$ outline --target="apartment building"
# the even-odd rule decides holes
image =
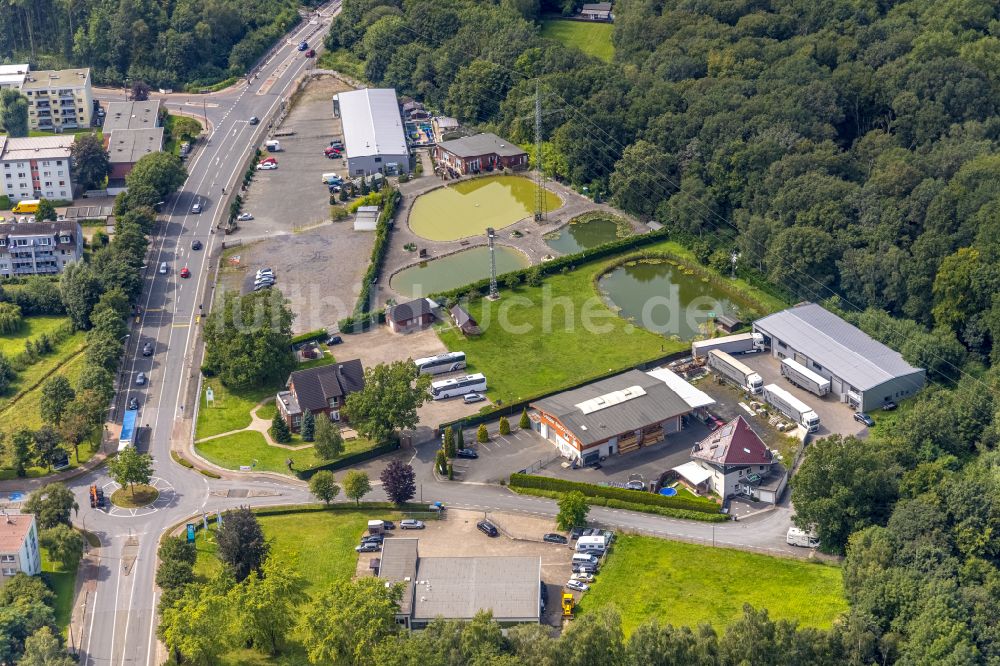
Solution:
[[[72,135],[62,136],[32,137],[11,138],[0,135],[0,194],[5,194],[14,202],[29,199],[71,200],[73,196],[70,162],[71,148],[75,140]]]
[[[109,177],[112,181],[124,179],[132,169],[137,161],[148,154],[162,150],[165,130],[160,126],[161,104],[159,100],[109,103],[104,123],[104,139],[109,155],[111,170]]]
[[[0,277],[5,277],[60,273],[67,264],[80,259],[83,254],[83,239],[80,225],[75,222],[62,221],[58,222],[40,222],[13,224],[9,223],[0,224]]]
[[[52,131],[60,131],[91,127],[93,104],[90,68],[53,71],[49,70],[28,72],[20,89],[29,101],[29,126],[31,130]]]
[[[31,514],[9,513],[4,512],[0,517],[0,587],[10,578],[18,574],[37,575],[41,570],[41,561],[35,516]]]
[[[0,65],[0,89],[7,88],[15,88],[20,90],[29,71],[29,64],[13,64],[11,65]]]

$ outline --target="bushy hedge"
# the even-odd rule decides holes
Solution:
[[[362,280],[361,290],[352,316],[341,320],[348,325],[340,327],[342,332],[354,332],[372,327],[372,322],[358,315],[365,315],[370,312],[370,298],[372,286],[379,277],[389,243],[389,227],[401,200],[401,195],[397,189],[392,188],[382,192],[383,206],[376,224],[376,234],[369,265]],[[356,328],[360,323],[363,328]]]
[[[385,322],[385,314],[384,310],[379,310],[375,312],[365,312],[353,314],[338,321],[338,328],[341,333],[358,333],[366,331]]]
[[[705,513],[719,513],[719,505],[707,500],[693,499],[675,496],[669,497],[657,494],[620,488],[534,475],[520,474],[511,474],[510,486],[518,488],[532,488],[560,492],[578,491],[588,497],[598,497],[633,504],[649,505]]]
[[[650,514],[661,515],[666,517],[707,522],[725,522],[729,520],[729,516],[719,513],[707,513],[699,511],[628,502],[609,498],[587,496],[585,499],[589,506],[601,506]],[[515,492],[558,500],[563,494],[557,491],[520,487],[511,487]]]
[[[304,480],[308,480],[317,472],[323,470],[328,470],[332,471],[340,469],[375,458],[384,454],[397,450],[400,446],[398,442],[394,442],[380,446],[364,451],[330,462],[304,469],[297,472],[297,476]]]
[[[326,328],[321,328],[298,335],[291,338],[291,344],[294,345],[326,338],[328,334]]]

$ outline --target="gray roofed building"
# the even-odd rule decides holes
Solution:
[[[611,21],[613,17],[612,12],[612,2],[600,2],[598,3],[586,3],[582,5],[580,15],[584,18],[592,20]]]
[[[340,410],[349,394],[363,389],[365,384],[364,370],[360,360],[355,359],[318,367],[295,371],[290,374],[286,384],[288,390],[279,392],[276,398],[276,403],[287,425],[294,431],[298,431],[305,413],[326,414],[332,420],[341,420]]]
[[[350,176],[357,176],[393,170],[390,165],[401,171],[409,172],[409,152],[397,97],[394,88],[366,89],[343,92],[333,97],[335,115],[342,119],[346,158]]]
[[[113,173],[115,164],[127,164],[132,165],[144,156],[161,150],[163,145],[164,129],[159,127],[140,129],[121,129],[114,132],[108,139],[108,151]]]
[[[762,318],[754,323],[754,330],[763,334],[768,339],[773,355],[779,358],[792,358],[813,371],[831,380],[831,392],[857,409],[865,410],[915,394],[925,384],[925,371],[906,362],[898,352],[875,340],[853,325],[815,303],[804,303]]]
[[[422,628],[438,617],[451,620],[470,620],[481,610],[490,610],[495,620],[501,623],[540,622],[541,559],[537,557],[515,556],[485,557],[418,557],[418,538],[389,538],[384,541],[378,577],[387,581],[404,583],[405,588],[397,618],[411,628]]]
[[[625,453],[662,440],[666,434],[682,429],[682,417],[693,411],[692,406],[660,379],[638,370],[632,370],[627,372],[531,403],[531,407],[539,412],[534,416],[542,435],[557,445],[563,455],[587,464],[594,459],[617,453]]]
[[[441,142],[435,147],[437,160],[460,174],[475,173],[497,169],[522,169],[528,167],[528,157],[526,152],[516,145],[492,133],[482,133]]]
[[[109,102],[104,122],[103,129],[105,135],[120,129],[129,129],[133,130],[154,128],[160,126],[160,118],[161,100],[155,99],[144,101],[116,102]]]
[[[441,145],[443,149],[460,157],[472,157],[492,153],[503,156],[511,156],[520,155],[526,153],[522,149],[492,133],[481,133],[469,136],[442,142]]]

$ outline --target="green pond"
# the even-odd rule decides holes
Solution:
[[[401,295],[416,298],[443,291],[454,289],[488,277],[490,273],[490,259],[488,247],[483,246],[466,250],[404,269],[393,276],[390,281],[391,288]],[[520,252],[511,248],[499,245],[496,248],[497,275],[527,267],[530,263],[526,256]]]
[[[612,220],[600,218],[582,222],[568,224],[558,231],[554,237],[546,239],[546,243],[554,250],[562,254],[572,254],[617,240],[617,224]]]
[[[693,339],[700,333],[699,326],[712,317],[740,313],[740,306],[726,294],[697,275],[686,275],[683,268],[664,262],[660,263],[637,263],[617,267],[601,277],[598,284],[601,291],[612,304],[620,309],[620,315],[647,329],[670,337],[676,336],[683,340]]]
[[[493,176],[463,181],[434,190],[420,196],[415,200],[410,213],[408,223],[414,233],[429,240],[444,241],[455,240],[472,236],[484,235],[487,228],[501,229],[534,214],[535,185],[530,179],[518,176]],[[550,211],[562,206],[562,202],[554,193],[546,192],[547,201],[546,208]]]

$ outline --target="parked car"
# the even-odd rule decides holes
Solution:
[[[262,276],[257,278],[256,277],[254,284],[257,285],[263,285],[265,284],[269,286],[273,285],[276,281],[274,277],[268,276]]]
[[[254,219],[253,215],[249,213],[242,213],[237,216],[237,220],[240,221],[249,221]]]
[[[582,536],[583,536],[583,532],[586,528],[580,526],[577,527],[573,527],[570,532],[570,539],[575,540]]]
[[[277,164],[277,160],[275,157],[269,156],[262,159],[261,159],[259,163],[263,164],[268,163]]]
[[[384,536],[381,534],[374,534],[372,535],[366,535],[361,538],[361,543],[377,543],[381,544],[384,540]]]
[[[144,372],[140,372],[136,375],[135,384],[138,385],[145,385],[147,380],[146,376]]]
[[[874,420],[865,412],[855,412],[853,416],[854,420],[859,422],[863,424],[868,427],[873,427],[875,424]]]
[[[478,529],[490,537],[499,537],[499,531],[494,524],[487,520],[477,522],[477,529]]]
[[[335,335],[330,337],[324,342],[328,346],[333,346],[341,344],[343,341],[340,335]]]
[[[898,404],[892,401],[888,401],[882,405],[881,409],[884,411],[892,411],[898,408]]]
[[[577,580],[572,579],[566,582],[565,588],[583,592],[589,590],[589,585]]]
[[[201,250],[203,246],[200,240],[196,239],[192,241],[192,246],[191,244],[192,250],[196,251]]]
[[[263,163],[259,163],[256,167],[257,170],[275,170],[279,167],[276,163],[268,162]]]
[[[139,402],[137,397],[132,397],[129,401],[128,406],[128,410],[138,410],[139,406]]]
[[[596,574],[598,569],[596,564],[581,564],[583,563],[573,565],[572,572],[578,574],[583,573],[592,574]]]
[[[565,536],[555,533],[548,533],[543,536],[543,541],[550,543],[561,544],[567,544],[568,540]]]
[[[369,552],[377,552],[381,550],[381,545],[377,543],[372,542],[368,542],[360,545],[355,548],[356,552],[362,553]]]
[[[202,211],[202,207],[200,203],[196,203],[192,205],[191,212],[193,214],[200,214]]]
[[[143,346],[142,351],[142,355],[147,357],[152,355],[154,352],[154,346],[152,342],[146,342]]]
[[[265,289],[267,289],[273,286],[273,282],[266,283],[255,283],[253,290],[255,292]]]
[[[189,268],[185,266],[181,269],[180,273],[180,277],[183,278],[189,278],[191,273],[190,272]]]
[[[456,458],[473,459],[478,459],[478,453],[472,449],[465,448],[456,450]]]
[[[248,121],[250,125],[257,125],[259,121],[259,119],[255,116],[251,116]]]
[[[572,580],[577,580],[586,583],[593,583],[595,579],[595,575],[588,573],[574,573],[571,577]]]
[[[405,519],[401,521],[400,526],[401,529],[424,529],[425,525],[423,521],[412,519]]]
[[[339,150],[343,150],[344,144],[341,139],[331,140],[329,146]]]
[[[580,536],[594,536],[598,534],[599,530],[595,528],[584,528],[582,531]]]
[[[466,404],[471,404],[486,400],[485,399],[485,396],[479,393],[468,393],[463,396],[463,402]]]
[[[609,530],[599,530],[597,536],[603,536],[607,544],[610,545],[614,541],[615,537],[615,533]]]
[[[256,270],[256,275],[259,277],[266,275],[274,276],[274,269],[267,267]]]
[[[394,521],[388,520],[384,520],[383,522],[384,526],[384,529],[389,530],[397,529],[395,524]]]

